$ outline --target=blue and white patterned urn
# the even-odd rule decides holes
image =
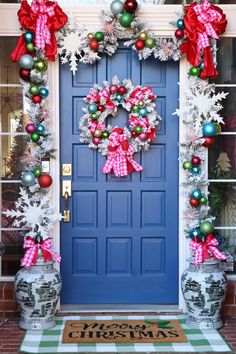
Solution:
[[[53,267],[53,261],[44,262],[41,251],[39,249],[39,256],[36,265],[31,266],[29,269],[25,268],[21,268],[16,275],[15,280],[15,290],[16,298],[20,307],[21,312],[21,316],[19,324],[19,327],[23,329],[39,330],[52,328],[56,325],[54,317],[56,307],[60,294],[62,281],[60,273],[55,269]]]
[[[222,327],[221,310],[226,294],[227,284],[227,279],[220,261],[213,259],[207,260],[203,263],[196,266],[194,264],[194,259],[189,259],[190,265],[183,273],[181,279],[181,284],[183,296],[185,300],[188,315],[187,324],[192,327],[204,329],[217,329]]]

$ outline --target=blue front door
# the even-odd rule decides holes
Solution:
[[[61,155],[61,163],[72,163],[73,174],[72,179],[72,197],[70,201],[71,223],[61,222],[61,245],[62,261],[61,268],[63,280],[62,304],[177,304],[178,300],[178,120],[171,115],[178,105],[178,64],[174,62],[160,62],[153,59],[140,62],[134,50],[120,46],[115,56],[105,57],[95,65],[79,65],[79,70],[74,77],[66,64],[60,67]],[[156,101],[158,111],[162,118],[156,141],[151,147],[150,151],[136,154],[135,159],[143,165],[144,169],[142,173],[134,173],[129,177],[117,178],[103,174],[101,170],[105,160],[100,154],[80,142],[79,120],[82,115],[83,99],[95,83],[101,84],[105,80],[111,80],[115,74],[122,80],[126,78],[134,80],[135,85],[151,86],[158,97]],[[123,127],[127,120],[127,113],[120,108],[115,123]],[[62,199],[61,204],[62,211],[64,203]],[[60,177],[66,179],[71,177]]]

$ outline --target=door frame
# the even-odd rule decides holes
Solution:
[[[54,146],[56,150],[56,159],[51,159],[50,164],[50,173],[54,182],[52,188],[52,202],[57,212],[60,212],[60,175],[61,171],[60,160],[60,131],[59,88],[59,58],[54,62],[50,62],[49,67],[50,97],[49,108],[52,112],[53,117],[50,128],[54,135]],[[170,24],[176,17],[176,13],[181,11],[183,5],[150,5],[142,4],[139,14],[149,25],[150,30],[163,37],[172,37],[175,29]],[[184,301],[181,292],[180,281],[180,277],[187,264],[186,260],[189,255],[189,251],[188,242],[185,236],[184,207],[183,187],[182,184],[184,180],[184,172],[181,166],[179,166],[179,221],[178,234],[179,240],[178,244],[179,248],[179,300],[178,307],[180,311],[185,309]],[[92,32],[96,30],[100,27],[99,17],[101,10],[108,5],[102,5],[79,5],[63,6],[63,9],[66,13],[71,14],[77,19],[80,25],[85,25],[88,30]],[[0,4],[0,36],[18,36],[21,34],[17,17],[17,12],[19,8],[20,4]],[[236,5],[220,5],[227,16],[228,23],[227,32],[222,36],[227,37],[236,37],[236,21],[234,20],[236,15]],[[179,63],[179,107],[183,104],[181,98],[186,88],[189,68],[189,65],[185,59],[181,59]],[[60,251],[60,223],[57,222],[52,233],[55,249]],[[184,141],[186,128],[181,116],[179,119],[179,144]],[[0,277],[1,281],[13,281],[14,277]],[[207,177],[207,164],[204,165],[206,175]],[[159,11],[153,11],[154,6]],[[174,115],[172,119],[178,119]]]

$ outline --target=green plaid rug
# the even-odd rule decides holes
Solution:
[[[186,315],[176,316],[172,315],[164,316],[118,316],[70,316],[60,317],[56,319],[57,326],[50,330],[36,331],[27,331],[20,348],[20,352],[35,353],[118,353],[132,353],[136,352],[143,353],[149,353],[153,352],[158,353],[170,352],[189,353],[193,352],[197,353],[204,352],[218,352],[222,353],[227,352],[231,352],[231,349],[221,336],[216,330],[203,330],[191,328],[186,325]],[[142,319],[143,320],[155,319],[160,320],[178,319],[189,341],[188,343],[113,343],[67,344],[61,343],[64,326],[66,320],[77,320],[87,319],[108,320],[116,319],[125,320],[129,319],[134,320]]]

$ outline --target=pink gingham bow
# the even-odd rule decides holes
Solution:
[[[210,258],[209,253],[210,252],[215,259],[221,260],[225,260],[228,258],[216,247],[218,246],[218,242],[214,236],[215,235],[209,234],[206,238],[206,242],[203,242],[197,238],[194,238],[190,243],[190,247],[194,252],[194,264],[196,265],[200,263],[203,263],[205,259],[209,259]]]
[[[211,37],[217,39],[219,38],[211,23],[216,23],[221,21],[222,15],[218,12],[212,9],[210,9],[211,4],[206,0],[203,0],[202,4],[199,4],[195,5],[194,10],[196,12],[197,16],[199,22],[203,24],[205,28],[205,32],[201,33],[199,31],[198,36],[198,49],[199,51],[204,48],[210,46],[209,38],[207,37]]]
[[[50,6],[46,6],[46,0],[34,0],[32,3],[31,8],[34,13],[38,14],[37,22],[36,23],[35,44],[38,49],[44,49],[46,45],[46,44],[50,44],[51,36],[51,34],[48,28],[47,23],[48,17],[51,17],[55,15],[55,11],[54,10],[57,5],[57,2]]]
[[[126,176],[133,171],[139,172],[143,170],[143,167],[139,164],[133,159],[134,150],[133,146],[128,143],[128,137],[124,134],[122,128],[115,128],[109,137],[110,143],[108,147],[108,154],[107,159],[102,169],[102,173],[110,173],[113,171],[116,177],[121,177]]]
[[[21,261],[21,266],[25,266],[26,268],[30,268],[30,266],[35,265],[37,261],[38,257],[38,250],[41,249],[44,258],[44,262],[52,260],[53,258],[59,263],[61,260],[61,256],[52,249],[52,242],[50,236],[41,243],[35,243],[35,242],[32,237],[27,237],[24,242],[24,249],[26,249],[25,255]]]
[[[155,98],[155,96],[152,90],[152,87],[148,87],[140,88],[142,87],[138,87],[134,89],[130,95],[130,98],[127,99],[127,102],[131,103],[131,105],[134,105],[138,103],[138,102],[143,100],[146,99],[154,100]]]

